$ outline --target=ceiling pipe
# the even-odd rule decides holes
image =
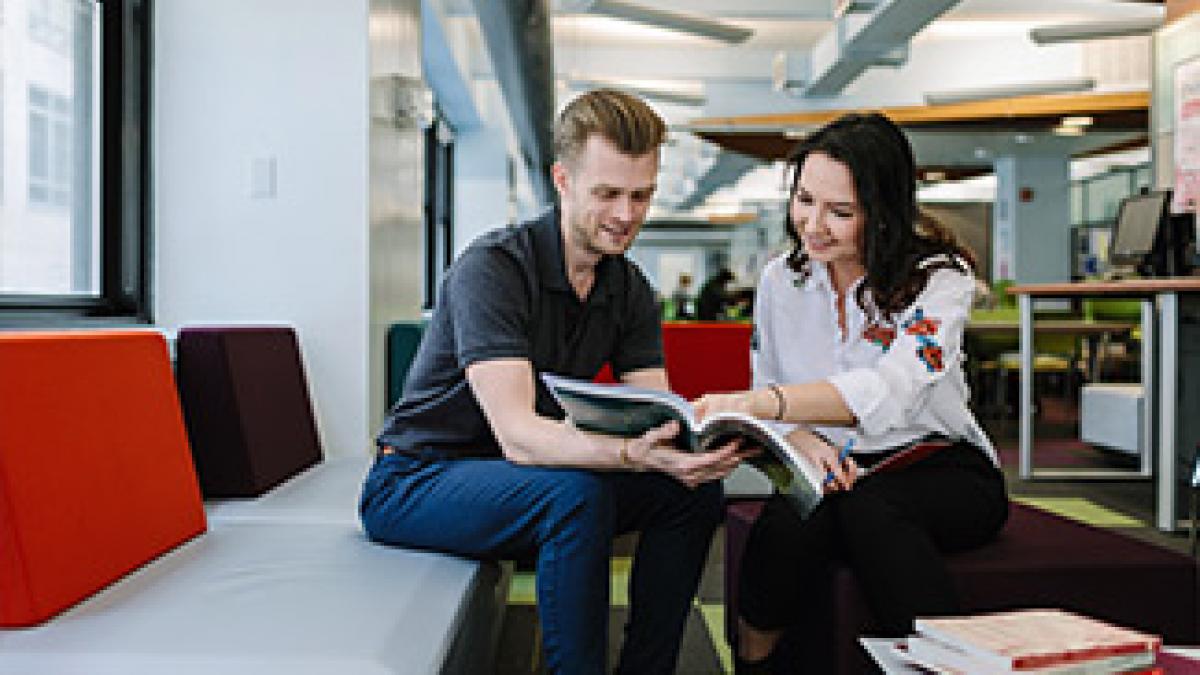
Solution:
[[[572,87],[578,89],[587,89],[610,88],[625,91],[658,102],[693,107],[703,107],[707,102],[707,97],[701,90],[695,93],[658,87],[627,83],[617,80],[578,78],[572,78],[568,81]]]
[[[624,0],[556,0],[556,7],[559,12],[568,13],[586,13],[619,19],[716,40],[729,44],[741,44],[753,35],[753,30],[730,23],[710,19],[700,16],[658,9],[647,5],[631,3]]]
[[[1020,96],[1079,92],[1094,89],[1097,81],[1090,77],[1079,77],[1054,80],[1014,83],[985,87],[927,92],[923,94],[926,104],[936,105],[1016,97]]]
[[[677,204],[675,208],[681,211],[688,211],[699,207],[711,195],[722,187],[736,183],[740,178],[756,167],[762,164],[761,160],[730,151],[721,151],[711,166],[697,179],[695,189]]]
[[[522,160],[525,164],[538,202],[547,205],[553,203],[555,195],[550,177],[550,167],[553,162],[553,121],[555,116],[553,50],[546,0],[510,0],[503,2],[488,0],[472,0],[503,97],[510,113]]]
[[[1126,20],[1093,22],[1036,27],[1029,31],[1029,38],[1038,45],[1091,40],[1106,38],[1134,36],[1150,34],[1162,25],[1162,18],[1140,18]]]

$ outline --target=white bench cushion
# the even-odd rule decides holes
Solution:
[[[43,626],[31,629],[0,631],[0,675],[120,673],[124,675],[196,674],[421,673],[438,672],[450,651],[474,594],[495,594],[495,566],[438,554],[398,549],[369,542],[356,526],[227,522],[122,580]]]
[[[363,482],[374,458],[359,455],[329,459],[312,467],[285,482],[263,496],[255,498],[210,500],[205,505],[210,524],[214,526],[227,522],[297,523],[358,525],[357,505]]]

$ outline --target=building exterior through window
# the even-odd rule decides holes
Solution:
[[[99,128],[98,53],[99,12],[95,0],[0,0],[0,296],[96,295],[99,285],[99,221],[97,204]]]

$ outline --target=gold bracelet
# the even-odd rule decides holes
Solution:
[[[782,421],[786,412],[786,399],[780,386],[774,383],[767,384],[769,390],[773,393],[777,401],[777,411],[774,419],[777,421]]]

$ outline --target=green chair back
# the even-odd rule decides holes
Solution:
[[[406,378],[418,349],[425,327],[425,321],[400,321],[392,324],[388,329],[387,336],[386,366],[387,370],[386,386],[387,394],[387,406],[388,410],[401,396]]]

